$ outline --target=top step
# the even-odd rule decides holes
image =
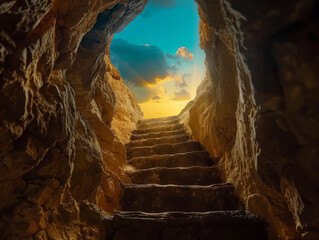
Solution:
[[[167,117],[159,118],[143,119],[138,122],[138,124],[147,123],[153,123],[160,122],[162,123],[175,120],[178,120],[178,116],[171,116]]]
[[[149,128],[159,126],[171,125],[180,123],[179,122],[179,119],[174,119],[172,120],[161,121],[145,122],[141,122],[137,124],[137,127],[138,129],[143,128]]]
[[[134,132],[131,136],[131,141],[147,139],[152,138],[170,137],[176,136],[177,135],[184,134],[186,133],[183,127],[180,129],[168,131],[165,131],[153,132],[141,134],[134,134]]]
[[[177,124],[165,125],[152,127],[148,128],[139,128],[136,130],[131,133],[133,134],[142,134],[154,132],[171,131],[176,130],[183,129],[184,125],[179,123]]]

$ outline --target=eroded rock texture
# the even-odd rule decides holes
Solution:
[[[132,94],[124,85],[105,54],[112,35],[122,29],[141,12],[146,4],[146,0],[66,1],[59,0],[29,1],[5,0],[0,3],[0,164],[0,239],[100,239],[103,235],[105,224],[108,220],[105,214],[113,214],[114,210],[119,208],[120,183],[129,181],[122,171],[126,163],[125,139],[142,115]],[[118,137],[111,127],[113,115],[123,115],[119,121],[130,123],[124,134]],[[121,99],[130,99],[123,111],[117,105]],[[123,116],[128,113],[134,113],[129,116]]]
[[[109,220],[106,214],[111,215],[119,206],[120,185],[129,181],[123,170],[126,163],[125,145],[142,114],[133,94],[125,87],[117,71],[110,62],[108,46],[114,33],[119,31],[144,9],[146,0],[81,0],[77,1],[49,0],[37,1],[1,0],[0,8],[0,187],[2,191],[0,199],[0,239],[103,239]],[[270,231],[272,239],[318,239],[319,224],[318,167],[319,122],[318,111],[318,29],[318,1],[312,0],[299,1],[197,0],[199,5],[201,46],[207,54],[207,76],[199,88],[196,99],[186,107],[180,116],[194,138],[202,143],[213,158],[221,158],[219,166],[224,179],[234,185],[236,193],[250,210],[266,218],[270,225]],[[200,162],[206,164],[206,156],[196,154],[188,157],[179,152],[175,164]],[[130,163],[138,168],[159,166],[161,158],[154,157],[140,165],[135,160]]]
[[[249,209],[265,217],[270,224],[271,238],[276,239],[318,239],[319,229],[319,174],[318,156],[319,132],[318,104],[319,100],[318,69],[319,59],[318,28],[318,1],[246,1],[197,0],[201,19],[200,28],[201,47],[206,51],[207,76],[198,89],[196,99],[188,105],[180,115],[195,139],[200,141],[213,157],[221,157],[220,168],[224,175],[225,180],[234,184],[238,194]]]

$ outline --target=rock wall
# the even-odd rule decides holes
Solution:
[[[136,95],[130,90],[126,86],[122,78],[121,80],[119,71],[111,64],[109,48],[108,46],[107,51],[105,57],[105,61],[108,69],[107,76],[108,82],[112,89],[115,94],[116,101],[115,108],[115,113],[112,119],[111,127],[117,137],[123,144],[127,144],[130,140],[131,132],[136,129],[136,121],[143,118],[143,113],[139,105],[138,106]]]
[[[29,1],[5,0],[0,2],[0,173],[0,188],[2,192],[0,199],[0,239],[102,239],[108,220],[107,215],[111,215],[119,207],[118,198],[121,182],[129,181],[123,171],[126,161],[126,154],[124,144],[130,131],[141,117],[141,112],[128,89],[122,84],[122,80],[115,76],[108,57],[104,58],[109,43],[113,34],[123,29],[145,6],[147,0],[119,0],[65,1],[59,0]],[[114,115],[123,122],[130,121],[124,135],[116,136],[118,126],[112,129],[112,119]],[[127,98],[131,99],[124,110],[118,110],[117,103]]]
[[[319,136],[319,117],[318,112],[319,100],[318,67],[319,61],[318,34],[319,30],[318,15],[318,1],[267,1],[205,0],[197,0],[199,6],[201,47],[206,53],[207,76],[197,90],[197,96],[179,115],[194,137],[203,144],[213,157],[220,157],[219,166],[227,182],[232,182],[247,208],[265,217],[270,225],[270,235],[272,239],[319,239],[319,234],[319,174],[318,156]]]
[[[2,192],[0,199],[0,235],[2,239],[103,239],[109,220],[107,216],[119,208],[118,197],[122,182],[130,181],[124,174],[126,156],[124,144],[128,141],[130,132],[142,115],[133,95],[124,85],[109,58],[109,44],[114,33],[122,30],[145,6],[147,0],[86,0],[72,1],[54,0],[32,1],[3,0],[0,4],[0,186]],[[271,239],[318,239],[319,223],[318,162],[319,125],[318,106],[319,100],[318,67],[318,2],[314,0],[269,1],[235,0],[197,0],[199,6],[201,47],[206,51],[207,76],[199,88],[195,100],[189,104],[180,115],[194,137],[204,145],[213,157],[221,158],[219,165],[225,180],[234,184],[237,193],[249,209],[263,216],[269,221]]]

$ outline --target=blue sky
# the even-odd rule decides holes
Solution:
[[[129,87],[135,92],[140,103],[144,103],[150,101],[156,102],[181,101],[188,101],[195,97],[195,92],[197,87],[202,80],[205,74],[204,53],[199,47],[199,41],[198,30],[199,18],[197,10],[197,4],[192,0],[150,0],[142,13],[125,28],[122,32],[115,34],[111,46],[111,58],[112,62],[119,70],[122,77]]]

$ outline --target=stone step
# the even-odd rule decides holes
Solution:
[[[183,134],[176,135],[170,136],[166,136],[158,138],[151,138],[138,140],[132,141],[126,146],[127,148],[131,147],[150,146],[158,144],[169,143],[173,143],[184,142],[188,140],[189,140],[189,135],[185,133]]]
[[[179,119],[178,116],[168,116],[170,117],[156,118],[147,119],[143,119],[139,121],[138,120],[138,124],[149,123],[155,123],[159,122],[164,123],[168,121],[177,120]]]
[[[178,119],[174,119],[172,120],[150,122],[141,122],[138,124],[137,125],[138,130],[140,128],[150,128],[158,126],[171,125],[180,123]]]
[[[131,139],[132,141],[136,140],[152,138],[158,138],[166,136],[172,136],[176,135],[185,134],[185,130],[183,129],[180,129],[176,130],[168,131],[154,132],[142,134],[133,134],[131,135]]]
[[[135,184],[148,184],[146,183],[155,184],[160,184],[164,185],[168,184],[185,185],[210,185],[221,182],[219,170],[215,167],[201,167],[195,166],[197,167],[189,167],[185,168],[181,167],[177,168],[156,168],[137,170],[133,172],[129,172],[127,173],[131,180]]]
[[[131,133],[133,134],[144,134],[154,132],[172,131],[175,130],[183,129],[184,125],[179,123],[177,124],[169,125],[157,126],[149,128],[139,128],[136,130]]]
[[[235,211],[218,211],[198,213],[199,212],[169,212],[152,214],[139,212],[116,212],[113,219],[112,229],[108,233],[107,239],[118,240],[205,240],[268,240],[266,229],[267,225],[264,220],[250,212],[237,210]]]
[[[127,149],[127,159],[131,159],[137,157],[155,155],[169,154],[186,152],[203,150],[202,149],[201,145],[197,142],[193,141],[186,141],[188,142],[184,142],[172,144],[168,143],[169,144],[159,144],[152,146],[135,147],[131,147]]]
[[[162,212],[169,211],[206,212],[204,211],[233,210],[238,209],[239,205],[239,200],[234,194],[234,188],[232,184],[216,184],[208,186],[204,186],[194,185],[190,186],[184,185],[178,185],[134,184],[124,185],[120,195],[120,202],[121,206],[124,211]]]
[[[155,155],[144,157],[139,157],[133,158],[127,163],[134,167],[140,169],[144,169],[158,167],[168,167],[172,168],[177,167],[203,166],[211,166],[219,160],[217,159],[211,159],[206,151],[194,151],[190,152],[173,154],[159,155]]]

